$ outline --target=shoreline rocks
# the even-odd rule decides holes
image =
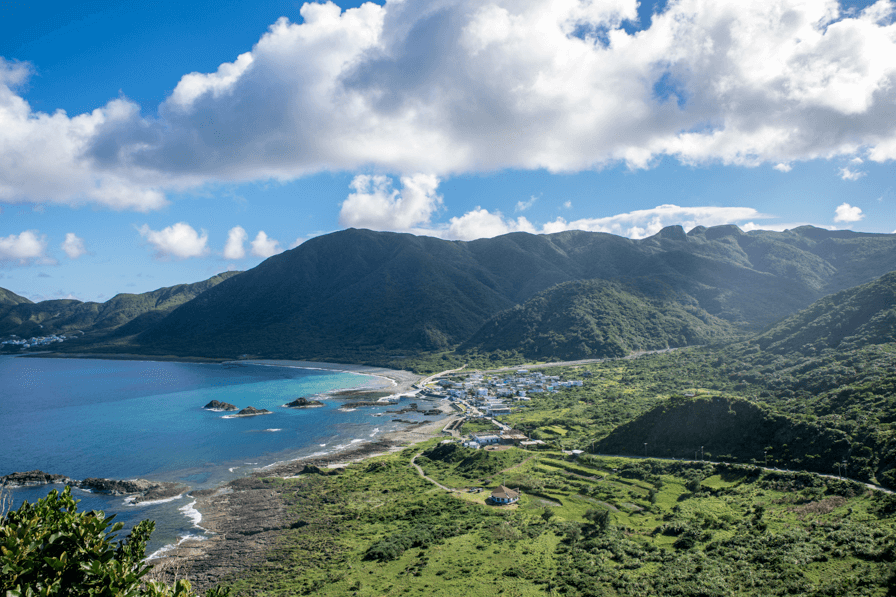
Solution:
[[[23,472],[16,472],[0,477],[0,486],[7,486],[12,488],[56,484],[62,484],[93,492],[117,496],[134,496],[133,503],[138,503],[173,498],[188,490],[187,486],[179,483],[151,481],[144,479],[120,480],[100,478],[88,478],[81,480],[72,479],[63,475],[50,474],[37,470]]]

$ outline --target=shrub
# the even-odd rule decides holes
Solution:
[[[26,502],[3,518],[0,527],[0,586],[4,587],[7,597],[103,596],[128,597],[192,597],[191,584],[185,580],[178,581],[173,587],[155,582],[144,582],[143,577],[152,567],[144,563],[146,543],[154,528],[154,521],[141,521],[124,540],[113,544],[114,533],[122,529],[122,523],[115,523],[101,511],[77,512],[77,503],[67,486],[61,494],[55,489],[34,504]],[[215,589],[208,594],[224,597],[229,591]]]

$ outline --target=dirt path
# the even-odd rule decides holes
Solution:
[[[458,493],[460,491],[443,485],[431,478],[425,475],[423,470],[416,462],[416,458],[422,454],[422,451],[413,457],[411,461],[411,465],[415,468],[420,476],[424,479],[435,485],[440,488],[446,491],[454,493]]]

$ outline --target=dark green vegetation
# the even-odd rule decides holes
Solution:
[[[424,480],[409,466],[412,457],[422,451],[433,458],[417,458],[429,475],[450,486],[458,463],[481,457],[479,452],[457,447],[448,450],[434,442],[326,474],[264,480],[284,501],[293,521],[261,562],[225,581],[239,595],[397,596],[401,595],[538,596],[682,596],[863,595],[884,597],[893,586],[896,549],[893,515],[896,499],[868,492],[861,485],[804,474],[770,473],[748,466],[587,457],[571,460],[557,452],[531,453],[512,448],[501,454],[510,466],[501,472],[509,486],[524,489],[520,503],[506,507],[487,506],[484,502],[495,481],[483,493],[466,492],[476,481],[455,485],[460,491],[451,495]]]
[[[19,509],[8,513],[0,521],[0,586],[7,597],[83,597],[193,597],[189,581],[179,580],[173,587],[144,579],[152,567],[144,563],[146,543],[155,527],[152,521],[140,522],[123,541],[113,542],[114,534],[122,529],[122,523],[114,523],[101,512],[77,512],[77,503],[67,486],[61,494],[55,490],[35,504],[24,503]],[[208,597],[224,597],[228,593],[224,588],[207,592]]]
[[[0,337],[15,335],[24,338],[62,334],[83,331],[86,335],[73,344],[81,346],[137,334],[157,323],[177,307],[189,301],[223,281],[234,276],[239,272],[226,272],[199,283],[178,285],[140,294],[119,294],[104,303],[86,302],[70,299],[42,301],[36,304],[1,289],[0,300]],[[22,299],[14,303],[9,297]],[[73,346],[69,340],[68,348]]]
[[[864,234],[803,227],[784,232],[754,231],[745,234],[732,225],[685,232],[674,225],[647,239],[633,240],[608,234],[571,231],[548,235],[514,234],[468,242],[362,230],[346,230],[316,238],[208,289],[161,318],[156,310],[105,338],[95,351],[230,358],[242,355],[371,363],[439,369],[439,365],[469,362],[515,362],[524,357],[542,360],[612,356],[636,348],[678,346],[719,341],[736,332],[750,333],[792,314],[824,296],[869,281],[896,268],[896,235]],[[83,304],[78,308],[92,312],[76,325],[99,327],[105,320]],[[53,311],[69,306],[63,303],[12,306]],[[19,317],[20,325],[45,324],[50,316]],[[60,349],[84,351],[87,341]],[[467,341],[464,352],[451,352]]]
[[[731,324],[708,313],[694,304],[684,304],[675,300],[674,296],[662,297],[665,288],[659,285],[649,295],[617,283],[600,280],[559,283],[520,305],[495,316],[461,347],[462,351],[474,350],[481,353],[501,351],[515,352],[527,359],[543,360],[552,358],[567,359],[622,357],[634,351],[651,350],[717,342],[731,337],[735,334]]]
[[[0,307],[10,306],[23,303],[28,304],[33,302],[8,290],[0,288]]]

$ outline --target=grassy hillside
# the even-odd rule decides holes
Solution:
[[[243,480],[234,488],[251,496],[264,496],[286,514],[276,541],[252,558],[253,564],[223,577],[236,595],[479,596],[672,596],[885,595],[892,584],[895,543],[891,502],[884,496],[869,496],[856,484],[804,475],[765,473],[751,467],[585,457],[574,462],[558,452],[533,453],[510,449],[506,459],[520,464],[506,473],[506,483],[524,490],[518,504],[497,508],[484,502],[495,481],[482,493],[447,493],[419,477],[409,462],[425,445],[323,475]],[[444,484],[451,481],[438,467],[427,466],[425,472]],[[191,579],[193,573],[189,562],[176,573]]]
[[[617,283],[593,280],[562,283],[540,293],[523,304],[501,313],[489,320],[461,349],[483,352],[504,351],[517,352],[527,359],[540,360],[620,357],[633,351],[661,349],[713,342],[732,337],[735,332],[731,324],[708,314],[697,306],[680,304],[671,297],[651,297]]]
[[[29,299],[20,296],[6,289],[0,288],[0,309],[4,306],[10,306],[25,303],[32,303]]]

